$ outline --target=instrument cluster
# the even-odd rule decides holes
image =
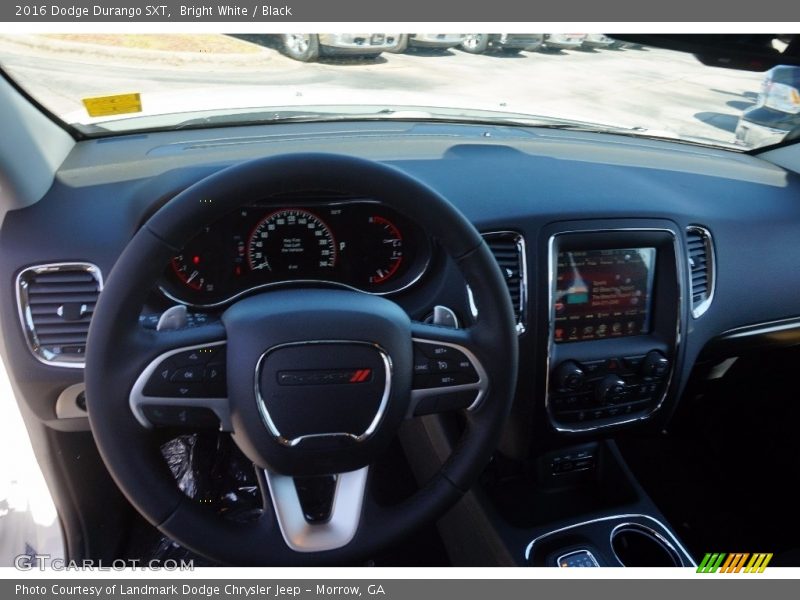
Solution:
[[[421,278],[431,257],[431,245],[424,233],[410,220],[384,205],[370,200],[349,200],[336,202],[316,201],[281,204],[267,203],[244,207],[205,227],[168,264],[160,286],[162,292],[172,299],[191,306],[206,307],[222,305],[253,290],[291,282],[324,282],[342,285],[376,294],[389,294],[405,289]]]

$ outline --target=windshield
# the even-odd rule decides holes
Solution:
[[[25,91],[60,120],[89,137],[127,132],[265,122],[382,119],[440,120],[572,128],[663,138],[730,148],[749,149],[778,143],[798,127],[800,108],[799,80],[792,72],[770,81],[770,74],[704,66],[691,54],[624,43],[601,34],[412,34],[366,33],[261,35],[251,34],[104,34],[0,35],[0,66]]]

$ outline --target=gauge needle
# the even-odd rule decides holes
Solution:
[[[192,282],[199,274],[200,273],[196,270],[194,270],[190,276],[186,281],[187,284]]]

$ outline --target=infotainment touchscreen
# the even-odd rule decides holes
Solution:
[[[653,276],[656,253],[656,248],[628,248],[579,251],[562,251],[558,255],[556,291],[553,301],[555,323],[554,328],[554,342],[560,343],[621,337],[649,333],[651,314]]]

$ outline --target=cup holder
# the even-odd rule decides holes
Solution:
[[[662,536],[648,527],[633,523],[625,523],[613,528],[611,535],[611,546],[616,557],[624,567],[678,567],[683,566],[680,556],[671,544]]]

